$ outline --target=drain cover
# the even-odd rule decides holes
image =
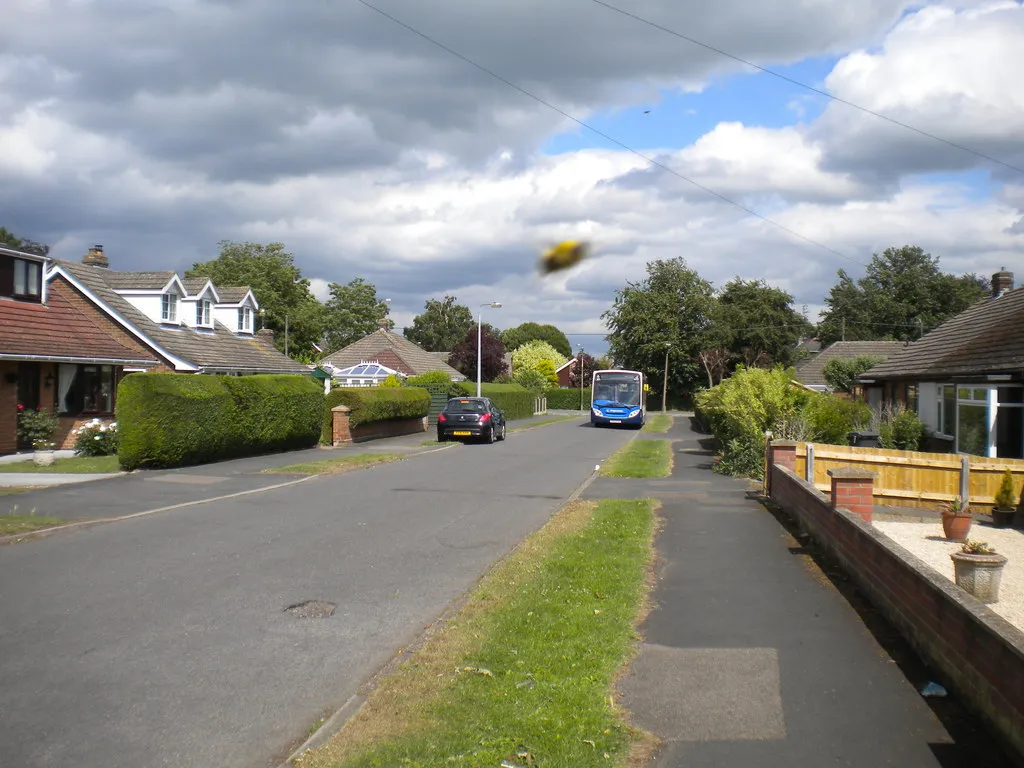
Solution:
[[[300,618],[311,619],[330,617],[335,612],[336,604],[327,601],[310,600],[299,603],[287,607],[284,611]]]

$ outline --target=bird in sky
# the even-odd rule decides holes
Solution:
[[[539,266],[542,274],[548,274],[569,268],[577,264],[589,254],[590,247],[588,243],[581,241],[568,240],[557,244],[545,252],[542,257]]]

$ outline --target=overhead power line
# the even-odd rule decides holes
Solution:
[[[465,62],[586,129],[651,164],[673,175],[732,206],[797,238],[839,257],[863,266],[868,266],[860,261],[757,212],[746,206],[682,174],[654,158],[639,151],[588,123],[574,116],[548,101],[500,75],[481,64],[381,9],[365,0],[355,0],[362,5]]]
[[[757,70],[761,72],[795,85],[822,96],[935,141],[978,157],[1024,175],[1024,169],[971,148],[931,133],[881,113],[862,106],[778,72],[762,66],[712,45],[706,43],[601,0],[590,0],[594,3],[627,17]]]

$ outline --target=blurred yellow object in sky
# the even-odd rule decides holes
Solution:
[[[540,263],[540,269],[542,273],[547,274],[569,268],[578,263],[589,254],[589,244],[581,241],[563,241],[545,252]]]

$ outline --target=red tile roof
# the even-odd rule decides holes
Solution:
[[[76,306],[58,290],[49,290],[46,304],[0,298],[0,357],[41,356],[71,360],[95,359],[144,364],[157,364],[155,358],[122,345],[103,329],[100,316],[91,316]]]

